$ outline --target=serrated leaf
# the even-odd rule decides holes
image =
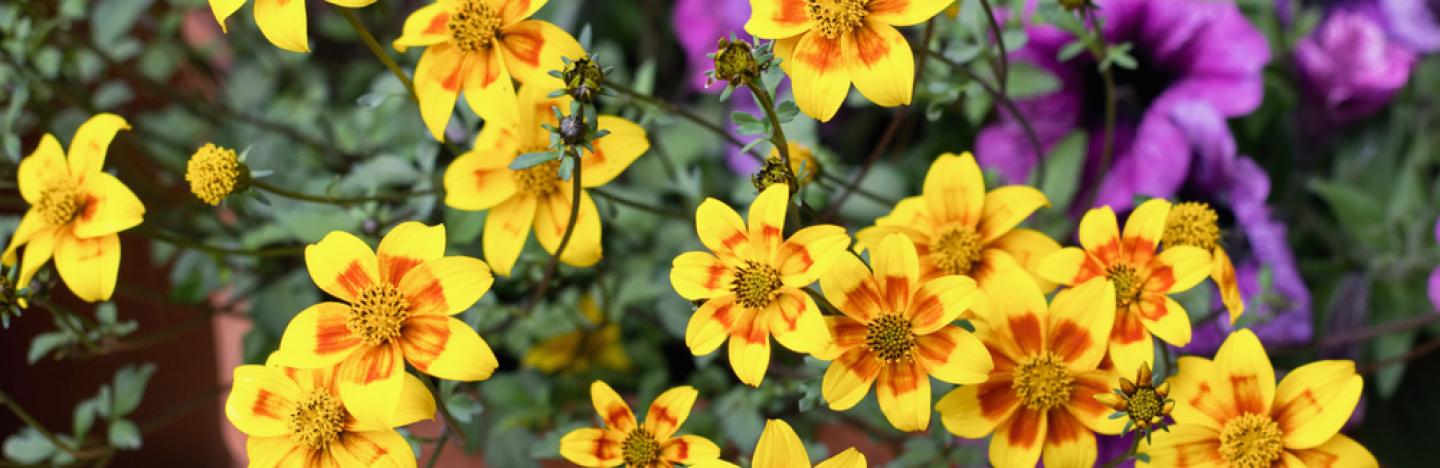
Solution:
[[[127,419],[120,419],[114,421],[110,424],[107,438],[112,446],[118,449],[127,450],[134,450],[139,449],[142,445],[141,433],[137,425],[133,422]]]

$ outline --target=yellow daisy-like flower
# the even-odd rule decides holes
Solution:
[[[401,37],[393,42],[394,49],[403,52],[410,46],[427,46],[417,65],[414,74],[414,84],[423,120],[436,139],[443,140],[444,129],[452,114],[458,95],[463,91],[467,105],[488,123],[499,123],[505,126],[527,122],[521,115],[525,103],[518,103],[512,79],[535,86],[543,86],[542,95],[563,86],[561,82],[547,75],[550,70],[560,70],[563,65],[562,57],[577,59],[586,55],[579,43],[564,30],[548,22],[528,19],[549,0],[441,0],[414,12],[406,19]]]
[[[308,40],[306,2],[302,0],[254,0],[254,14],[256,23],[267,40],[279,48],[294,52],[309,52]],[[225,20],[239,10],[247,0],[209,0],[212,12],[223,32],[228,32]],[[375,2],[377,0],[325,0],[329,3],[346,8],[362,8]]]
[[[989,252],[1004,252],[1033,272],[1041,259],[1060,248],[1059,244],[1041,232],[1016,227],[1037,209],[1050,205],[1043,193],[1031,187],[1018,185],[1000,187],[987,192],[983,175],[973,155],[967,152],[960,155],[942,154],[933,162],[926,175],[921,196],[907,198],[899,202],[889,215],[877,219],[875,225],[861,230],[856,235],[860,249],[876,245],[891,233],[903,233],[915,243],[920,255],[921,280],[926,280],[947,275],[967,275],[979,280],[988,270],[985,260]],[[1037,277],[1042,290],[1049,291],[1054,285]]]
[[[299,369],[268,365],[245,365],[235,368],[230,392],[224,409],[230,422],[248,437],[246,447],[251,467],[361,467],[380,466],[415,467],[416,461],[409,444],[392,428],[435,417],[436,404],[424,385],[414,375],[404,374],[393,412],[385,421],[368,419],[343,403],[338,389],[335,368]]]
[[[541,125],[557,125],[551,107],[569,108],[570,97],[548,98],[544,87],[528,85],[520,89],[521,125],[509,126],[488,122],[479,133],[473,149],[457,158],[445,171],[446,204],[459,210],[488,210],[482,242],[486,259],[498,274],[508,277],[521,252],[532,228],[542,247],[553,255],[564,237],[573,203],[573,182],[559,179],[559,161],[555,160],[519,170],[510,169],[509,165],[523,154],[547,150],[551,136]],[[594,140],[594,151],[584,150],[581,159],[581,188],[597,187],[610,182],[650,148],[646,132],[639,125],[617,116],[601,115],[598,119],[598,130],[609,130],[609,134]],[[601,257],[601,227],[599,213],[590,195],[582,190],[578,215],[572,237],[559,259],[567,264],[582,267],[594,265]]]
[[[1106,352],[1105,344],[1114,318],[1114,292],[1108,282],[1091,282],[1058,293],[1047,307],[1045,297],[1026,273],[1010,262],[984,281],[997,283],[985,290],[1005,290],[1004,294],[988,294],[982,312],[987,320],[977,324],[977,332],[996,363],[985,384],[960,386],[942,398],[936,405],[945,429],[963,438],[978,439],[991,435],[988,460],[997,467],[1034,467],[1042,458],[1046,467],[1093,466],[1098,453],[1095,434],[1120,434],[1125,420],[1111,417],[1112,411],[1092,397],[1116,387],[1120,376],[1112,371],[1098,369]]]
[[[1362,393],[1363,379],[1356,373],[1353,361],[1337,360],[1312,362],[1292,371],[1277,384],[1266,350],[1252,331],[1243,329],[1232,333],[1221,346],[1213,360],[1189,356],[1180,358],[1178,375],[1172,380],[1176,405],[1173,415],[1175,422],[1168,431],[1154,432],[1150,443],[1141,445],[1139,452],[1148,455],[1148,461],[1141,460],[1136,466],[1202,467],[1378,467],[1379,463],[1366,448],[1338,431],[1350,417]]]
[[[745,26],[746,31],[759,38],[776,40],[775,51],[781,66],[791,78],[796,101],[801,110],[821,121],[829,121],[844,101],[852,82],[863,95],[876,104],[887,107],[909,104],[912,96],[915,69],[913,54],[905,37],[894,27],[914,25],[928,20],[948,7],[955,0],[750,0],[751,16]]]
[[[1080,222],[1078,237],[1083,248],[1067,247],[1048,256],[1040,262],[1039,273],[1048,280],[1067,285],[1078,285],[1093,281],[1112,283],[1116,294],[1114,327],[1109,342],[1109,356],[1117,369],[1138,369],[1141,364],[1153,365],[1154,345],[1151,334],[1172,345],[1185,346],[1191,339],[1190,320],[1182,306],[1167,295],[1190,289],[1205,279],[1211,268],[1210,253],[1192,246],[1174,246],[1156,254],[1171,205],[1164,199],[1151,199],[1138,206],[1127,219],[1123,235],[1118,228],[1114,212],[1107,206],[1089,210]]]
[[[805,226],[785,240],[783,231],[790,190],[785,184],[775,184],[763,191],[751,205],[747,223],[731,208],[719,200],[708,198],[697,208],[696,223],[699,239],[711,252],[685,252],[673,260],[670,281],[677,293],[688,300],[705,300],[689,321],[686,332],[686,344],[696,356],[712,353],[729,338],[729,356],[731,367],[742,382],[755,387],[760,385],[769,364],[771,333],[785,348],[808,354],[823,352],[830,344],[831,338],[817,305],[802,289],[815,281],[844,253],[851,240],[842,227],[833,225]]]
[[[121,254],[121,245],[117,233],[142,223],[145,207],[133,192],[115,177],[102,171],[107,149],[119,130],[131,128],[122,117],[107,113],[94,116],[82,124],[76,132],[67,154],[53,134],[45,134],[34,152],[21,161],[17,168],[18,188],[21,196],[30,207],[23,216],[0,260],[7,266],[13,266],[17,259],[16,249],[25,246],[16,288],[27,288],[37,270],[53,257],[61,279],[76,296],[90,302],[110,300],[116,284]]]
[[[1179,246],[1193,246],[1211,253],[1212,261],[1210,276],[1219,289],[1222,300],[1228,311],[1230,323],[1233,325],[1243,313],[1245,305],[1240,293],[1234,265],[1220,242],[1220,230],[1217,223],[1219,216],[1206,202],[1183,202],[1174,205],[1168,214],[1165,228],[1161,243],[1164,248]]]
[[[813,468],[866,468],[867,461],[863,453],[852,447],[816,465],[812,465],[804,443],[789,424],[780,419],[772,419],[767,421],[761,436],[757,444],[750,464],[751,468]],[[738,468],[738,465],[722,460],[708,460],[690,465],[694,468]]]
[[[531,347],[523,359],[524,364],[548,373],[560,372],[581,373],[588,371],[592,366],[622,372],[630,371],[632,362],[621,341],[621,331],[618,323],[607,322],[591,296],[584,296],[579,303],[579,310],[590,325],[597,327],[592,330],[579,330],[550,338]]]
[[[900,431],[927,430],[931,417],[930,376],[955,384],[976,384],[985,382],[994,365],[986,348],[973,334],[951,323],[963,316],[982,295],[973,279],[955,274],[922,281],[915,247],[904,235],[890,234],[872,253],[873,274],[855,255],[845,254],[819,279],[826,299],[845,315],[825,317],[836,344],[819,357],[833,360],[824,376],[821,393],[833,410],[849,410],[861,401],[875,382],[879,406],[889,422]]]
[[[498,366],[495,354],[475,330],[452,316],[470,308],[494,283],[487,265],[475,258],[443,255],[446,246],[444,226],[429,227],[417,222],[405,222],[392,229],[380,243],[377,255],[363,240],[338,230],[306,248],[305,255],[309,274],[321,290],[345,302],[323,302],[298,313],[287,326],[276,354],[278,364],[303,368],[336,366],[339,391],[351,412],[370,420],[387,421],[401,391],[406,361],[421,372],[448,380],[471,381],[487,379]]]
[[[591,392],[594,407],[604,424],[604,428],[584,428],[575,430],[565,435],[560,442],[560,454],[572,463],[587,467],[611,467],[621,465],[638,468],[668,467],[677,464],[691,465],[704,460],[714,460],[720,455],[720,448],[705,437],[675,434],[687,418],[698,395],[693,387],[686,386],[671,388],[657,397],[648,408],[643,425],[638,423],[628,404],[606,383],[598,380],[592,383]]]

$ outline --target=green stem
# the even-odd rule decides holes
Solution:
[[[671,114],[679,116],[715,134],[735,146],[741,148],[746,146],[744,142],[732,135],[721,126],[710,121],[687,109],[655,97],[640,92],[615,82],[608,80],[604,82],[604,86],[639,101],[641,101],[661,109]],[[763,164],[765,156],[755,153],[753,149],[745,153]]]
[[[426,464],[426,468],[433,468],[436,464],[440,457],[442,452],[452,433],[447,426],[436,441],[430,458]]]
[[[99,346],[92,341],[86,333],[69,320],[72,317],[79,318],[78,314],[61,307],[47,300],[39,299],[32,299],[33,301],[42,306],[53,315],[62,328],[75,337],[78,342],[91,354],[96,354],[100,352]]]
[[[353,204],[377,201],[396,201],[403,200],[413,197],[427,196],[436,194],[437,190],[429,190],[407,193],[397,193],[352,197],[338,197],[309,194],[290,190],[265,182],[253,179],[248,183],[253,187],[283,197],[301,201],[344,206]]]
[[[187,238],[151,229],[136,229],[137,233],[158,241],[164,242],[178,247],[198,250],[217,255],[237,255],[259,257],[278,257],[300,255],[304,252],[305,246],[298,246],[276,247],[260,249],[238,249],[212,246],[199,243]]]
[[[1037,185],[1044,181],[1045,174],[1045,166],[1044,162],[1045,152],[1036,132],[1026,117],[1009,97],[1003,93],[993,85],[981,79],[962,64],[954,61],[937,51],[926,48],[925,53],[963,74],[969,79],[980,85],[984,90],[993,97],[1005,111],[1011,115],[1020,126],[1035,156],[1037,175]]]
[[[586,189],[592,194],[609,200],[614,203],[644,211],[660,216],[668,217],[687,221],[692,218],[685,213],[661,207],[650,205],[622,197],[607,190],[597,187]]]
[[[1005,46],[1003,36],[1003,32],[988,0],[980,0],[981,5],[987,18],[999,50],[1000,64],[997,76],[999,83],[999,89],[1002,94],[1008,94],[1008,53]]]
[[[395,77],[404,85],[413,101],[418,102],[418,96],[415,91],[413,83],[396,62],[383,48],[351,9],[341,7],[337,9],[361,38],[370,50]]]
[[[1093,206],[1099,195],[1101,186],[1104,181],[1112,162],[1117,114],[1117,106],[1116,87],[1113,70],[1113,64],[1102,68],[1102,78],[1105,96],[1105,119],[1101,158],[1097,175],[1096,182],[1091,190],[1087,200],[1083,207],[1087,208]],[[1094,33],[1093,39],[1089,45],[1091,53],[1097,61],[1104,61],[1108,46],[1104,41],[1103,34],[1098,21],[1092,11],[1086,10],[1082,15],[1086,17]]]
[[[451,431],[455,432],[463,440],[468,438],[458,422],[453,416],[439,391],[437,386],[432,381],[433,377],[426,377],[419,379],[433,395],[437,408],[446,424],[447,428]]]
[[[756,97],[772,126],[771,142],[780,156],[781,162],[788,181],[794,186],[798,186],[797,179],[794,174],[791,166],[788,142],[784,133],[781,122],[775,110],[774,99],[764,87],[754,82],[750,82],[746,85]]]

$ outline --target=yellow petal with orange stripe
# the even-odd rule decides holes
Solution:
[[[764,312],[762,319],[767,320],[769,330],[781,345],[793,351],[808,354],[821,352],[832,345],[833,339],[818,307],[807,294],[796,289],[782,289],[781,294],[774,299]]]
[[[410,270],[399,282],[399,289],[411,306],[409,313],[413,315],[435,314],[452,315],[465,311],[489,290],[494,281],[489,268],[483,261],[471,257],[451,256],[429,260]]]
[[[1040,460],[1048,429],[1048,413],[1021,408],[1009,419],[998,427],[990,443],[988,455],[991,464],[1001,467],[1032,467]]]
[[[109,234],[87,239],[81,239],[69,233],[62,227],[56,231],[54,254],[55,266],[65,284],[76,296],[88,302],[106,301],[110,299],[116,286],[121,255],[121,245],[117,234]],[[35,242],[31,242],[30,248],[35,248]]]
[[[342,231],[332,231],[318,242],[310,245],[305,250],[306,266],[313,281],[320,289],[333,296],[348,302],[356,301],[362,292],[379,283],[378,262],[374,253],[364,241],[353,235]]]
[[[1327,441],[1336,434],[1352,414],[1362,392],[1364,380],[1356,373],[1354,362],[1346,360],[1327,360],[1309,363],[1298,368],[1286,375],[1277,386],[1272,417],[1279,425],[1284,435],[1285,447],[1293,449],[1303,449],[1315,447]]]
[[[1218,287],[1223,303],[1227,307],[1229,323],[1233,326],[1245,310],[1245,303],[1240,291],[1234,265],[1226,252],[1220,248],[1215,248],[1212,253],[1212,266],[1210,277]]]
[[[406,439],[393,430],[347,433],[330,446],[330,452],[339,466],[395,467],[396,468],[407,467],[415,462],[414,453]]]
[[[465,75],[465,53],[450,43],[440,43],[429,47],[422,54],[415,68],[413,83],[422,119],[426,127],[435,139],[444,141],[444,133],[452,114],[461,90],[465,85],[467,79]]]
[[[392,228],[382,239],[376,251],[381,282],[398,285],[409,271],[422,263],[443,257],[446,245],[446,232],[443,225],[429,226],[419,222],[407,221]]]
[[[1217,398],[1221,405],[1232,409],[1231,416],[1247,413],[1260,414],[1269,414],[1276,392],[1276,385],[1273,368],[1263,346],[1256,335],[1248,329],[1242,329],[1231,333],[1217,352],[1214,361],[1214,375],[1210,383],[1215,386]]]
[[[335,302],[323,302],[311,306],[298,314],[287,324],[275,357],[282,365],[300,368],[316,368],[332,366],[349,357],[361,344],[361,339],[346,326],[351,306]]]
[[[79,238],[92,238],[120,232],[140,224],[145,213],[145,207],[135,194],[116,177],[104,172],[88,175],[81,189],[82,195],[85,199],[85,206],[74,218],[74,235]]]
[[[735,256],[736,252],[745,249],[749,241],[749,235],[744,221],[736,211],[724,203],[714,198],[708,198],[698,206],[696,213],[696,227],[697,235],[702,243],[713,252],[722,257]]]
[[[728,355],[732,369],[741,382],[753,387],[759,387],[768,368],[770,357],[770,344],[767,320],[761,320],[756,311],[745,309],[740,311],[739,318],[734,322],[728,346]]]
[[[654,399],[646,413],[645,420],[642,427],[649,431],[656,438],[662,441],[671,437],[688,417],[695,401],[698,396],[698,392],[695,388],[688,386],[673,387]]]
[[[1095,435],[1068,412],[1061,408],[1056,408],[1049,411],[1047,418],[1046,440],[1044,446],[1042,459],[1046,467],[1081,467],[1094,466],[1098,453]]]
[[[783,241],[783,231],[787,209],[790,202],[788,185],[775,183],[756,196],[749,209],[746,220],[748,228],[748,235],[752,245],[759,250],[760,259],[767,258],[776,252]]]
[[[982,294],[974,280],[968,277],[956,275],[948,275],[924,282],[915,292],[910,305],[905,314],[910,320],[914,333],[921,335],[928,334],[945,327],[966,314],[975,302],[982,299]]]
[[[886,418],[896,429],[907,432],[925,431],[929,425],[931,410],[931,387],[929,377],[924,368],[915,362],[903,360],[885,365],[876,381],[877,399],[882,412]]]
[[[1155,198],[1144,202],[1134,209],[1126,221],[1123,236],[1126,245],[1133,249],[1152,252],[1156,249],[1164,232],[1166,221],[1172,204],[1165,199]]]
[[[940,413],[942,425],[950,432],[958,436],[973,439],[980,439],[992,433],[1020,407],[1020,401],[1009,380],[993,379],[977,385],[963,385],[949,392],[937,403],[935,409]]]
[[[716,461],[721,452],[719,447],[713,442],[703,437],[688,434],[678,436],[662,443],[660,457],[664,460],[671,463],[693,466],[696,462]]]
[[[719,258],[707,252],[685,252],[673,259],[670,275],[671,285],[680,296],[688,300],[710,299],[729,292],[735,271]]]
[[[788,72],[792,80],[792,88],[798,107],[805,113],[822,122],[829,121],[836,113],[848,94],[851,82],[842,50],[842,42],[838,39],[828,39],[816,31],[809,31],[800,35],[788,61]]]
[[[1354,440],[1342,434],[1337,434],[1330,439],[1317,447],[1290,452],[1308,467],[1321,468],[1378,468],[1380,464],[1370,451]]]
[[[585,52],[577,40],[563,29],[549,22],[537,20],[526,20],[503,26],[499,42],[506,67],[516,80],[531,85],[542,85],[537,81],[554,80],[557,88],[561,84],[547,73],[551,70],[559,70],[565,67],[562,57],[568,58],[572,61],[584,57]]]
[[[594,408],[607,428],[623,433],[628,433],[638,427],[637,421],[629,406],[609,385],[602,381],[596,379],[591,386],[591,397]]]
[[[488,124],[495,123],[503,126],[522,125],[536,125],[519,121],[519,99],[510,72],[499,48],[492,46],[476,52],[467,53],[462,63],[463,90],[462,94],[468,106]]]
[[[1120,233],[1114,212],[1108,205],[1088,210],[1079,224],[1078,239],[1084,250],[1099,257],[1104,261],[1113,260],[1118,253]]]
[[[750,0],[751,15],[744,26],[745,31],[759,38],[774,39],[788,38],[809,30],[813,26],[806,10],[807,6],[806,0]]]
[[[341,396],[347,411],[363,424],[369,427],[393,427],[393,417],[402,391],[405,361],[399,344],[390,342],[374,346],[362,347],[339,364],[336,375]]]
[[[851,240],[843,227],[832,225],[820,225],[803,228],[799,230],[781,244],[774,257],[773,264],[778,270],[785,285],[791,287],[805,287],[816,281],[846,250]]]
[[[938,157],[931,165],[924,180],[922,190],[924,199],[931,222],[938,226],[958,226],[977,227],[983,216],[986,190],[983,175],[973,155],[967,152],[960,155],[946,153]]]
[[[607,467],[619,465],[623,463],[622,445],[626,437],[626,433],[611,429],[587,428],[580,428],[572,431],[564,435],[560,442],[560,453],[566,460],[581,466],[600,466]]]
[[[878,377],[884,364],[876,358],[871,351],[863,348],[853,348],[843,353],[830,364],[822,380],[822,395],[832,410],[841,411],[848,410],[860,402],[868,392],[871,385]]]
[[[916,337],[915,358],[927,373],[942,381],[957,384],[978,384],[986,381],[994,366],[991,356],[981,341],[962,328],[948,325],[932,333]]]
[[[856,256],[847,252],[842,252],[828,271],[819,278],[820,286],[826,300],[848,317],[861,322],[867,322],[873,317],[886,312],[882,307],[884,303],[879,289],[869,268]]]
[[[226,401],[225,410],[227,418],[240,431],[252,437],[263,437],[289,435],[288,419],[293,407],[303,395],[300,388],[279,368],[256,365],[242,365],[234,369],[231,389]]]
[[[868,13],[867,17],[884,23],[896,26],[909,26],[924,22],[934,17],[951,5],[956,0],[872,0],[867,6]]]
[[[914,291],[920,288],[919,277],[919,259],[913,244],[906,236],[894,234],[885,239],[871,254],[871,263],[874,270],[874,276],[882,301],[882,308],[891,313],[902,313],[908,310]]]
[[[404,323],[400,345],[406,358],[417,370],[442,379],[462,381],[477,381],[489,378],[498,366],[498,362],[491,348],[470,326],[455,318],[442,315],[419,315],[408,318]]]
[[[1188,424],[1176,424],[1168,427],[1168,431],[1153,431],[1148,443],[1142,441],[1138,452],[1148,455],[1148,460],[1141,459],[1136,462],[1136,467],[1210,467],[1227,466],[1228,464],[1219,451],[1220,444],[1218,431],[1204,426]]]
[[[1055,296],[1050,306],[1051,316],[1048,333],[1048,348],[1065,362],[1072,371],[1080,372],[1096,368],[1105,354],[1107,341],[1111,333],[1115,316],[1114,309],[1115,293],[1112,285],[1106,281],[1090,281],[1076,287],[1062,291]]]
[[[861,94],[876,104],[885,107],[891,107],[909,104],[912,97],[915,69],[914,58],[907,41],[893,26],[872,20],[868,20],[840,38],[841,51],[849,76]]]
[[[739,318],[742,313],[742,307],[735,303],[737,297],[733,294],[724,294],[709,300],[699,307],[688,322],[685,336],[687,345],[694,355],[705,355],[715,351],[725,340],[736,325]]]
[[[410,46],[428,46],[451,40],[451,36],[449,31],[448,22],[450,14],[441,2],[436,2],[420,8],[408,15],[403,25],[401,36],[392,42],[392,46],[397,52],[404,53]]]

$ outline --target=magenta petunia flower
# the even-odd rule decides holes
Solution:
[[[1113,164],[1101,184],[1097,202],[1123,209],[1132,206],[1135,195],[1172,196],[1186,178],[1189,166],[1186,138],[1170,119],[1170,112],[1177,104],[1192,101],[1208,104],[1226,118],[1247,114],[1260,104],[1263,92],[1262,70],[1271,57],[1265,38],[1243,15],[1233,2],[1202,0],[1097,0],[1099,17],[1104,20],[1103,35],[1111,43],[1130,43],[1138,66],[1132,70],[1116,68],[1119,106]],[[1104,130],[1104,89],[1094,59],[1084,53],[1061,63],[1056,55],[1075,38],[1070,34],[1052,26],[1028,26],[1029,42],[1013,55],[1014,59],[1039,66],[1055,74],[1063,84],[1058,91],[1016,103],[1048,149],[1076,127],[1090,133],[1089,152],[1084,176],[1088,185],[1096,182]],[[999,121],[982,130],[975,145],[982,165],[998,170],[1007,183],[1022,183],[1037,163],[1017,122],[1003,113]]]
[[[1407,47],[1390,39],[1376,17],[1362,8],[1341,8],[1330,11],[1319,27],[1309,36],[1296,45],[1294,56],[1303,90],[1320,108],[1327,123],[1342,125],[1370,116],[1388,104],[1396,92],[1407,83],[1417,55]]]
[[[1386,18],[1387,28],[1394,37],[1417,52],[1430,53],[1440,51],[1440,0],[1378,0]]]
[[[718,39],[732,35],[749,41],[752,37],[744,31],[744,25],[750,15],[749,0],[678,0],[672,14],[672,26],[685,54],[687,65],[686,79],[691,89],[709,93],[718,93],[725,87],[723,82],[707,87],[704,73],[713,68],[713,60],[706,55],[715,52]],[[749,174],[759,169],[760,165],[755,159],[739,152],[737,147],[727,147],[727,164],[734,173]],[[760,111],[746,88],[737,88],[729,99],[733,111],[741,111],[754,114]],[[741,137],[734,122],[727,124],[727,130],[733,135]]]

